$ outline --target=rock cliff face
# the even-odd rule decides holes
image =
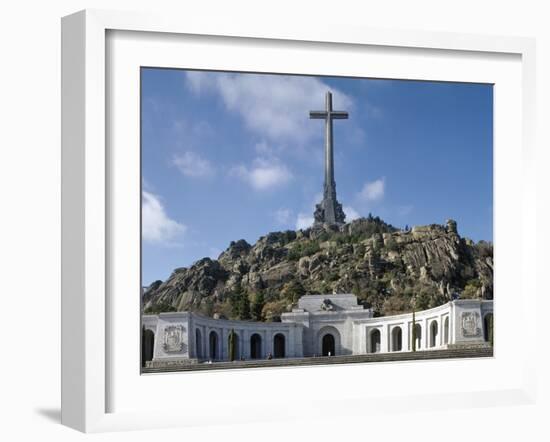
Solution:
[[[493,249],[491,243],[483,242],[475,243],[458,235],[456,223],[450,219],[446,225],[422,226],[400,231],[377,218],[370,217],[359,219],[339,227],[318,227],[305,230],[268,233],[251,246],[244,239],[234,242],[215,260],[208,258],[201,259],[188,268],[179,268],[165,281],[156,281],[143,292],[143,306],[146,313],[165,311],[193,311],[217,317],[263,320],[278,320],[282,312],[290,310],[300,296],[307,293],[355,293],[362,304],[375,309],[375,314],[386,315],[433,307],[445,303],[453,297],[493,299]]]

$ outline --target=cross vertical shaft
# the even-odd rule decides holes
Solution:
[[[327,115],[325,119],[325,190],[329,184],[331,187],[335,187],[334,174],[334,167],[333,144],[333,130],[332,132],[333,125],[331,116],[332,108],[332,94],[328,91],[325,98],[325,107]]]
[[[344,223],[345,217],[342,208],[336,198],[336,186],[334,176],[333,130],[333,119],[348,119],[348,113],[343,111],[334,111],[332,107],[332,94],[328,90],[325,97],[325,111],[310,111],[310,119],[325,119],[325,167],[323,201],[316,207],[315,216],[315,224],[335,224]]]

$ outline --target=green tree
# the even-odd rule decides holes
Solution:
[[[251,319],[250,304],[247,292],[243,288],[239,282],[235,287],[234,291],[230,296],[230,303],[232,311],[232,316],[238,319],[247,320]]]
[[[415,308],[419,309],[420,310],[425,310],[429,308],[430,308],[431,298],[432,298],[429,292],[425,289],[421,289],[417,296],[415,298]]]
[[[236,352],[236,335],[233,328],[230,332],[229,335],[229,358],[230,362],[235,360]]]
[[[176,308],[171,305],[170,304],[161,302],[145,309],[144,312],[146,314],[157,314],[165,312],[173,312],[177,311]]]
[[[241,288],[240,284],[235,287],[233,291],[229,296],[229,303],[231,307],[232,313],[232,317],[238,319],[240,316],[240,306]]]
[[[251,309],[252,319],[256,321],[261,321],[262,319],[262,311],[265,304],[265,298],[263,292],[259,291],[255,295],[252,302]]]
[[[477,279],[472,279],[467,282],[463,291],[460,296],[463,299],[473,299],[480,298],[478,294],[480,291],[481,286],[481,282]]]
[[[250,301],[248,295],[245,291],[242,291],[240,297],[240,306],[239,310],[240,314],[239,316],[241,320],[250,320],[251,318],[251,312]]]
[[[354,280],[352,290],[351,289],[353,295],[357,296],[357,298],[361,299],[361,289],[357,280]]]
[[[296,303],[301,296],[305,295],[306,291],[301,282],[297,280],[292,280],[285,284],[281,292],[282,295],[291,302]]]
[[[202,307],[202,310],[205,315],[209,317],[212,317],[214,313],[214,303],[212,299],[211,298],[207,298],[204,303]]]
[[[318,241],[306,240],[307,241],[302,241],[295,244],[289,251],[287,256],[289,260],[297,260],[305,256],[309,256],[314,254],[320,251],[320,246]]]
[[[413,307],[412,317],[412,321],[411,340],[411,348],[414,353],[416,350],[416,325],[415,314],[415,310]]]

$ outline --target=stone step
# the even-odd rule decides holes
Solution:
[[[156,373],[190,371],[221,369],[238,369],[245,368],[278,367],[296,366],[363,363],[428,360],[441,359],[470,358],[493,357],[493,347],[486,346],[471,348],[464,347],[453,349],[407,352],[382,353],[372,354],[303,358],[292,358],[265,360],[255,360],[190,364],[160,368],[143,368],[142,373]]]

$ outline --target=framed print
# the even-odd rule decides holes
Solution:
[[[494,342],[492,222],[492,173],[493,85],[346,77],[214,71],[141,67],[141,201],[142,373],[403,360],[491,356]],[[478,236],[476,241],[460,235],[457,225],[457,219],[463,233]],[[430,217],[446,219],[444,224],[432,223]]]
[[[83,431],[196,425],[312,417],[327,412],[361,416],[381,409],[391,413],[411,406],[465,408],[474,396],[478,404],[529,403],[533,395],[532,321],[520,335],[513,326],[524,318],[535,296],[529,265],[514,271],[534,243],[529,194],[535,184],[523,172],[532,159],[533,42],[527,39],[338,28],[259,28],[252,24],[179,23],[168,18],[87,10],[63,19],[63,423]],[[523,177],[522,187],[509,178],[512,174]]]

